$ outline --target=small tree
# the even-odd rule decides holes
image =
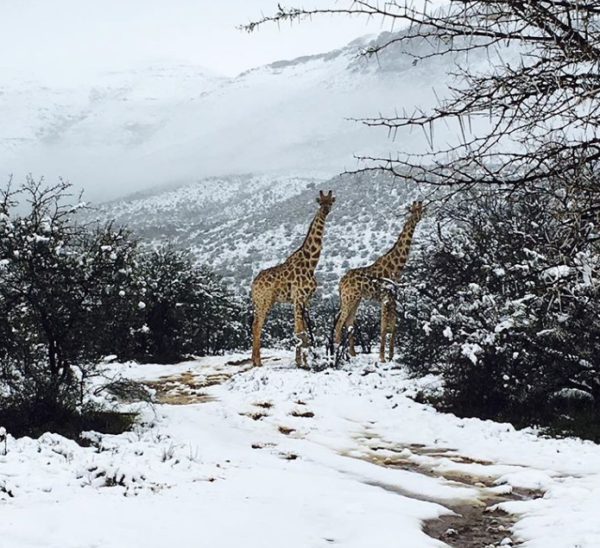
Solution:
[[[102,325],[112,323],[112,310],[106,305],[111,297],[133,282],[133,265],[136,243],[127,232],[110,225],[87,227],[76,222],[76,215],[85,204],[68,204],[69,185],[64,183],[48,188],[28,178],[27,183],[15,191],[8,189],[0,192],[0,329],[0,374],[2,397],[1,411],[16,413],[23,419],[22,427],[58,422],[66,417],[78,415],[85,401],[87,380],[97,372],[97,363],[104,349],[102,343]],[[25,214],[19,212],[26,202]]]
[[[141,260],[140,269],[142,298],[137,304],[140,324],[136,331],[137,348],[133,357],[165,363],[171,363],[191,354],[204,355],[239,348],[243,343],[246,331],[241,314],[242,307],[227,289],[219,277],[206,267],[195,267],[189,254],[166,245],[144,254]]]

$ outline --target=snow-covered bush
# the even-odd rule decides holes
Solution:
[[[594,195],[574,196],[564,192],[564,185],[554,185],[550,180],[544,189],[518,190],[507,195],[485,190],[475,190],[445,205],[438,213],[438,225],[411,259],[401,289],[399,334],[402,357],[415,372],[438,371],[445,381],[444,405],[461,414],[510,420],[514,422],[556,424],[576,407],[600,417],[600,262],[598,218],[584,212],[598,211]],[[579,397],[574,407],[573,395]]]
[[[380,339],[381,313],[381,304],[375,301],[363,300],[360,305],[357,311],[354,327],[354,334],[357,351],[361,351],[365,353],[370,353],[377,350]]]
[[[219,277],[206,267],[195,267],[188,253],[166,246],[144,253],[140,259],[140,278],[142,286],[142,296],[137,305],[141,324],[135,331],[136,349],[131,357],[161,362],[174,362],[189,354],[206,355],[247,346],[248,342],[249,321],[244,317],[242,304],[229,291]]]
[[[84,204],[68,204],[68,184],[62,183],[49,189],[30,179],[25,185],[15,191],[0,191],[0,315],[1,319],[0,358],[1,413],[21,422],[19,428],[69,422],[80,413],[85,402],[85,387],[88,379],[96,374],[98,360],[102,353],[102,334],[111,328],[114,310],[109,306],[111,296],[133,283],[136,243],[126,231],[107,225],[89,227],[77,223],[75,217]]]
[[[185,355],[215,353],[247,344],[242,306],[227,290],[219,278],[205,268],[195,268],[185,254],[168,248],[145,252],[130,232],[111,223],[86,225],[81,223],[83,204],[69,204],[69,185],[65,183],[49,188],[30,179],[17,190],[0,190],[0,421],[16,434],[42,432],[48,428],[75,435],[85,426],[87,418],[95,416],[95,425],[106,422],[107,417],[98,403],[100,363],[106,355],[165,362],[177,360]],[[131,388],[111,381],[105,388],[113,392],[131,392]],[[90,392],[93,379],[95,394]]]

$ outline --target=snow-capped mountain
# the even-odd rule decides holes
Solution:
[[[366,263],[388,249],[402,228],[406,206],[419,194],[399,188],[386,175],[334,176],[347,168],[357,167],[353,154],[386,156],[392,151],[423,152],[428,142],[421,133],[399,134],[392,143],[387,133],[347,119],[374,116],[433,105],[451,78],[447,68],[461,58],[432,57],[415,63],[415,55],[425,55],[436,46],[424,41],[390,47],[375,61],[357,55],[367,40],[357,40],[344,48],[324,54],[277,62],[228,79],[193,66],[143,66],[131,71],[104,75],[92,85],[69,89],[44,87],[30,80],[1,81],[0,105],[8,122],[0,127],[0,173],[16,172],[25,165],[28,172],[58,174],[96,190],[87,194],[95,201],[144,189],[144,193],[105,204],[98,215],[128,225],[151,243],[172,240],[177,246],[191,250],[199,262],[211,265],[243,290],[257,271],[286,257],[302,240],[316,208],[315,200],[319,189],[332,189],[338,198],[329,220],[318,275],[326,282],[336,280],[344,269]],[[489,66],[489,59],[476,52],[469,57],[470,69]],[[441,141],[454,139],[452,129],[439,128],[435,137]],[[390,39],[386,32],[376,40]]]
[[[319,55],[278,62],[246,72],[235,78],[222,77],[195,66],[150,64],[122,72],[99,75],[93,82],[71,87],[54,87],[38,82],[35,77],[3,73],[0,78],[0,178],[12,173],[18,178],[29,172],[53,181],[59,175],[88,190],[88,197],[99,201],[162,184],[188,182],[203,177],[245,173],[333,175],[356,165],[353,155],[388,155],[392,150],[421,151],[427,142],[423,134],[401,135],[392,143],[386,131],[372,130],[350,119],[433,105],[436,91],[442,94],[452,60],[435,58],[416,63],[410,53],[430,51],[432,45],[424,43],[393,47],[377,60],[357,56],[365,41],[357,40],[344,48]],[[489,62],[472,55],[469,63]],[[443,141],[448,136],[438,133],[437,137]]]
[[[149,65],[135,67],[128,71],[102,74],[90,84],[82,84],[72,87],[58,87],[46,85],[30,75],[16,74],[0,76],[0,178],[10,173],[20,178],[27,172],[50,180],[61,176],[88,190],[92,199],[101,200],[108,188],[108,194],[113,195],[145,187],[148,181],[163,183],[138,163],[139,154],[150,137],[161,129],[172,116],[177,106],[181,104],[191,105],[201,96],[222,85],[228,79],[194,66],[184,65]]]
[[[11,151],[18,152],[20,140],[22,146],[39,144],[48,145],[62,144],[70,147],[77,141],[97,146],[118,145],[125,146],[144,141],[168,119],[174,106],[182,102],[191,101],[219,85],[225,79],[192,66],[180,65],[164,66],[153,65],[137,67],[125,72],[112,72],[99,75],[93,85],[77,87],[50,87],[34,80],[31,76],[15,75],[1,80],[2,113],[3,123],[0,129],[0,144],[3,154]]]

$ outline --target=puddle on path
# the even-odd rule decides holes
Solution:
[[[154,380],[140,380],[141,384],[154,390],[156,394],[156,402],[161,404],[182,405],[211,402],[218,400],[215,396],[208,393],[206,389],[213,386],[222,384],[235,375],[246,372],[254,367],[251,358],[238,359],[215,365],[202,364],[201,359],[189,370],[179,374],[164,375]],[[278,356],[264,356],[263,361],[275,365],[286,360]]]
[[[421,445],[394,445],[385,443],[377,436],[368,432],[358,438],[365,446],[359,455],[355,453],[349,455],[383,467],[400,469],[417,473],[443,480],[450,487],[464,487],[476,490],[477,494],[473,501],[458,499],[454,502],[446,500],[440,500],[405,491],[394,486],[378,483],[368,483],[414,499],[440,504],[451,510],[452,514],[424,522],[423,529],[426,534],[454,548],[493,548],[499,546],[515,546],[519,543],[512,536],[511,529],[516,521],[515,517],[498,509],[496,505],[509,501],[527,500],[541,496],[539,492],[505,488],[505,492],[494,483],[497,478],[493,474],[485,472],[485,468],[494,462],[464,457],[451,448],[428,447]],[[473,475],[462,470],[440,470],[436,468],[441,464],[437,459],[447,459],[458,464],[477,464],[478,472]]]

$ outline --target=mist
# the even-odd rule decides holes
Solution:
[[[168,4],[157,0],[86,2],[59,0],[51,5],[40,0],[8,5],[0,25],[0,48],[10,52],[0,63],[0,179],[21,181],[29,174],[50,182],[61,178],[84,190],[89,201],[100,202],[160,186],[182,185],[207,176],[249,173],[297,173],[329,176],[357,167],[354,155],[390,155],[396,150],[421,150],[427,141],[419,135],[392,143],[387,134],[366,128],[348,119],[376,115],[383,109],[407,109],[434,103],[433,87],[445,78],[445,66],[432,71],[412,66],[408,58],[392,71],[383,71],[376,63],[357,58],[361,47],[380,29],[380,21],[337,18],[334,25],[330,18],[288,28],[267,27],[248,36],[235,26],[276,10],[272,0],[215,2],[183,0]],[[25,31],[30,40],[17,40]]]

